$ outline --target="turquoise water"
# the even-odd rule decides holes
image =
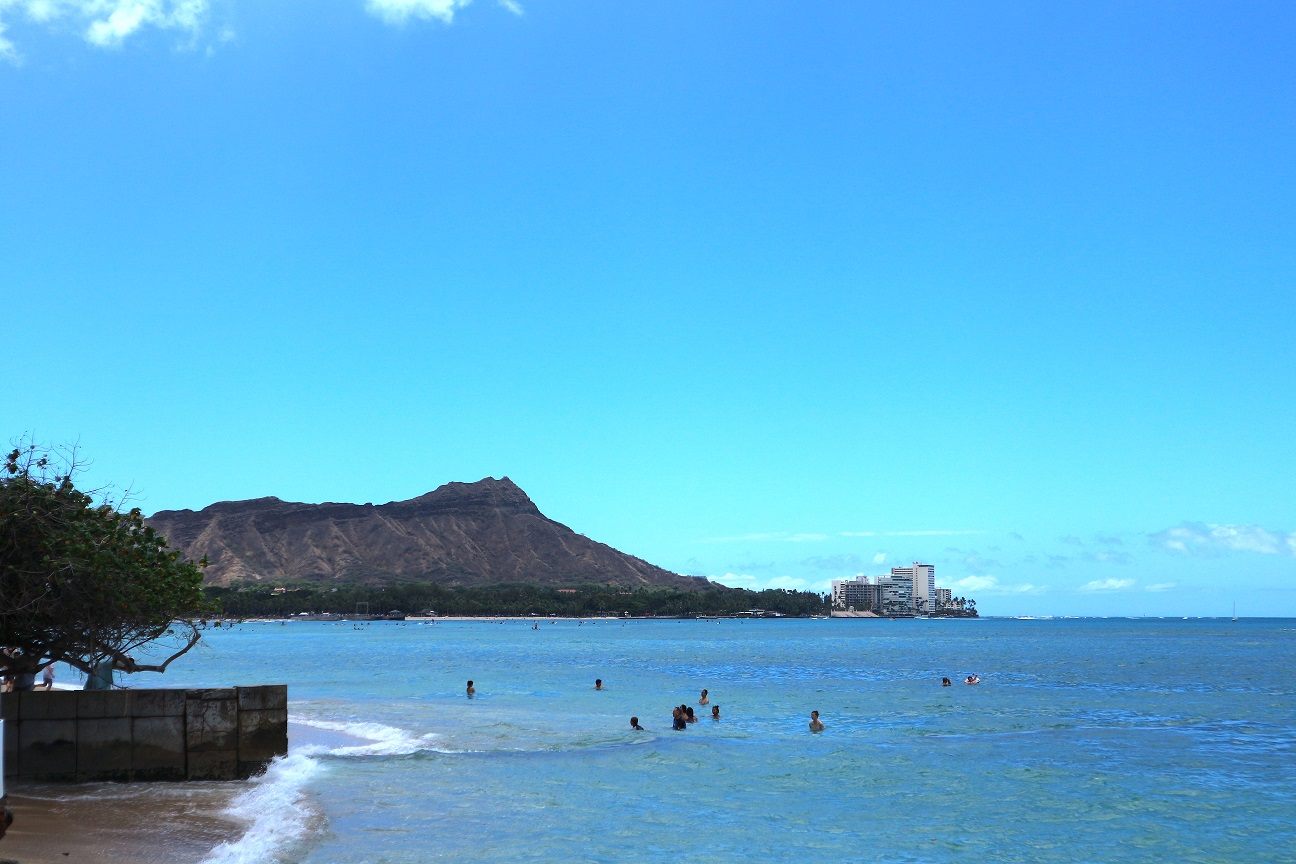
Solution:
[[[1053,862],[1296,862],[1296,621],[1286,620],[815,620],[542,622],[333,623],[249,624],[210,633],[206,646],[156,682],[166,686],[289,683],[293,753],[243,793],[234,813],[247,833],[208,856],[210,862],[676,862],[682,854],[708,861]],[[683,701],[695,706],[701,720],[683,732],[670,731],[670,708]],[[703,686],[722,710],[719,723],[695,704]],[[816,736],[807,729],[809,710],[820,710],[827,729]],[[971,672],[983,678],[976,688],[958,683]],[[477,683],[476,699],[463,695],[469,677]],[[649,731],[628,730],[633,713]]]

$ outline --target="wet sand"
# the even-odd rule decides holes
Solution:
[[[201,861],[214,847],[241,834],[241,826],[220,815],[234,795],[244,788],[241,784],[89,784],[80,786],[8,785],[9,803],[15,821],[0,843],[0,860],[11,859],[22,864],[182,864]]]

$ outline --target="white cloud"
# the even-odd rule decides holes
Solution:
[[[997,578],[992,576],[969,576],[954,582],[955,586],[964,590],[973,591],[984,590],[994,588],[997,584]]]
[[[3,21],[0,21],[0,59],[16,65],[20,59],[15,46],[5,35],[6,30],[6,26]]]
[[[1145,586],[1145,590],[1149,592],[1162,592],[1171,590],[1177,587],[1177,583],[1171,582],[1166,582],[1162,583],[1156,583]]]
[[[1121,579],[1110,578],[1103,580],[1097,580],[1091,581],[1081,586],[1079,590],[1087,592],[1101,592],[1125,590],[1133,586],[1136,580],[1131,579]]]
[[[419,19],[437,19],[447,24],[452,23],[454,16],[457,11],[470,5],[471,0],[367,0],[366,7],[370,13],[390,23],[403,24],[412,18]]]
[[[756,577],[749,574],[743,574],[730,572],[726,572],[724,575],[709,577],[709,580],[729,587],[752,588],[756,583]]]
[[[871,562],[875,565],[880,565],[884,564],[887,559],[887,554],[884,552],[879,552],[874,555]]]
[[[147,27],[178,32],[195,39],[202,30],[209,13],[209,0],[0,0],[0,17],[13,12],[22,13],[28,21],[48,27],[67,25],[80,29],[86,41],[99,47],[118,47],[127,39]],[[15,63],[20,58],[12,41],[5,37],[6,23],[0,19],[0,57]]]
[[[1149,535],[1150,542],[1161,548],[1174,553],[1210,556],[1230,552],[1248,552],[1267,555],[1296,555],[1296,532],[1288,532],[1266,529],[1260,526],[1193,522],[1184,522],[1177,526]]]
[[[524,15],[524,10],[520,3],[515,0],[499,0],[499,5],[515,15],[520,16]]]
[[[1035,594],[1046,591],[1046,586],[1039,586],[1029,583],[1023,583],[1010,585],[1000,584],[996,576],[985,576],[971,575],[955,582],[953,586],[959,590],[955,593],[977,592],[989,594]]]

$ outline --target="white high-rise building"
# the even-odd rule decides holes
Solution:
[[[913,612],[913,581],[905,576],[878,576],[876,589],[878,593],[881,607],[880,611],[884,614],[901,614]]]
[[[924,564],[915,561],[911,567],[899,568],[892,568],[891,573],[892,579],[900,580],[908,579],[912,585],[911,592],[910,608],[916,612],[926,614],[932,612],[935,608],[936,592],[934,565]]]

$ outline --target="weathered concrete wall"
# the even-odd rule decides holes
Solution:
[[[4,694],[0,699],[5,722],[4,765],[6,777],[49,782],[129,781],[244,778],[259,772],[273,757],[287,753],[287,685],[181,690],[37,691]]]

